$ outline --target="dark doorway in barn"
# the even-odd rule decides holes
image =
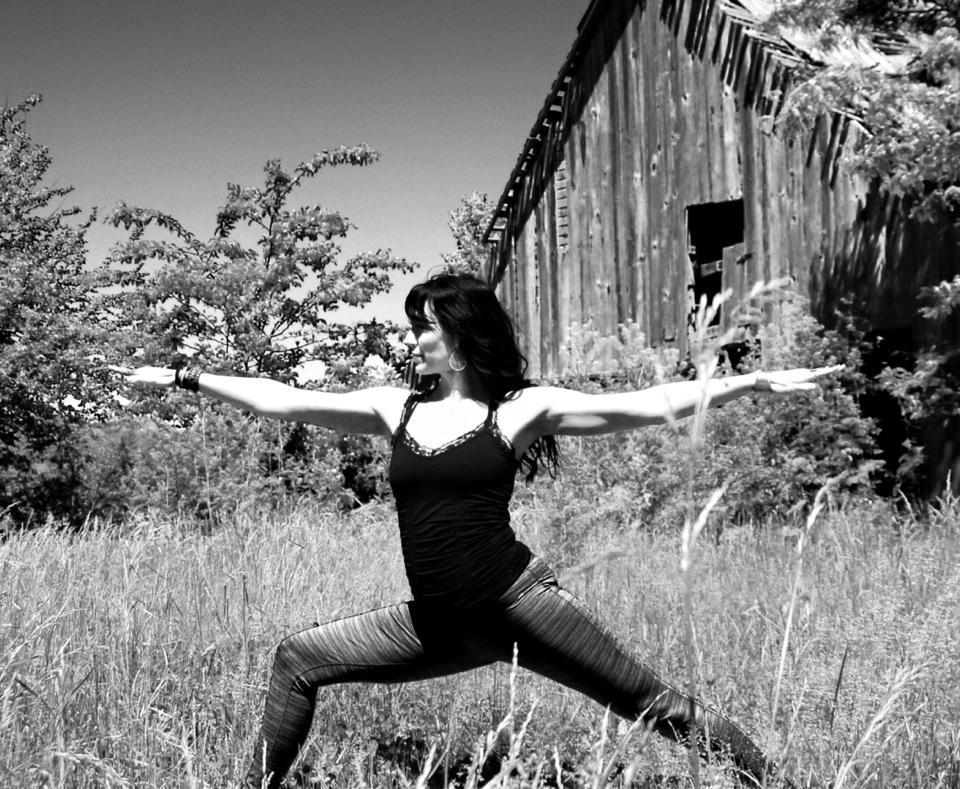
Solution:
[[[744,255],[744,220],[743,199],[728,201],[691,205],[687,207],[688,252],[693,272],[690,297],[691,305],[689,319],[693,326],[702,296],[706,296],[707,304],[726,287],[734,283],[734,272],[724,270],[735,266]],[[719,331],[724,325],[722,309],[709,324]]]

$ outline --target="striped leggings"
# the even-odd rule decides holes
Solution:
[[[245,787],[278,787],[306,738],[312,721],[317,691],[321,686],[347,682],[393,683],[426,679],[464,671],[499,661],[511,661],[515,642],[519,664],[587,695],[627,719],[643,718],[654,731],[679,741],[686,741],[694,715],[701,736],[698,747],[704,753],[703,729],[708,728],[710,748],[727,751],[741,772],[759,782],[765,769],[774,772],[760,750],[737,725],[664,682],[605,629],[571,594],[560,588],[553,573],[543,561],[535,557],[516,581],[492,606],[466,614],[461,621],[429,615],[412,602],[382,608],[301,631],[283,640],[277,650],[261,728]]]

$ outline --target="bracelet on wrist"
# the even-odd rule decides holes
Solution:
[[[200,368],[195,366],[182,367],[175,370],[174,382],[175,386],[188,391],[196,393],[199,391],[199,378],[202,372]]]

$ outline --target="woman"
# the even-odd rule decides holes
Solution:
[[[306,391],[268,380],[150,367],[125,372],[130,382],[184,387],[265,416],[310,423],[340,431],[391,435],[393,450],[388,473],[397,504],[403,555],[413,600],[309,628],[282,640],[277,650],[261,728],[246,785],[277,787],[307,738],[319,687],[347,681],[397,682],[430,678],[512,659],[515,643],[519,664],[584,693],[628,719],[643,718],[655,731],[683,742],[695,718],[698,732],[708,728],[711,748],[728,751],[739,770],[759,781],[772,767],[752,741],[733,723],[663,682],[604,628],[573,596],[559,587],[554,573],[515,538],[509,522],[508,504],[518,469],[530,480],[544,465],[553,474],[557,461],[555,434],[586,435],[636,428],[692,414],[703,393],[701,381],[670,383],[635,392],[590,395],[557,387],[530,385],[509,318],[488,286],[472,276],[440,275],[412,288],[405,302],[416,374],[429,383],[421,393],[385,386],[349,393]],[[708,382],[712,405],[756,391],[784,392],[814,389],[813,381],[838,367],[734,376]]]

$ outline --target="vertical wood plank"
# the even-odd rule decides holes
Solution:
[[[619,116],[621,141],[620,148],[621,163],[618,189],[620,193],[620,208],[618,248],[620,261],[622,300],[622,310],[618,316],[618,322],[628,322],[637,320],[637,279],[636,274],[638,229],[636,222],[636,201],[637,149],[636,96],[637,92],[636,71],[636,50],[632,38],[632,31],[638,17],[635,8],[619,46],[621,79]]]
[[[632,263],[633,299],[635,315],[649,344],[659,341],[654,337],[647,296],[649,292],[649,266],[650,234],[647,187],[650,150],[647,144],[647,109],[645,85],[648,77],[644,67],[643,40],[643,29],[648,15],[641,4],[634,13],[629,30],[632,69],[630,87],[633,104],[632,125],[634,130],[631,199],[635,217],[634,221],[637,233]]]
[[[525,302],[523,310],[525,317],[526,349],[531,377],[539,378],[541,374],[540,345],[540,324],[538,319],[539,297],[538,287],[539,271],[537,236],[537,218],[535,213],[524,229],[523,242],[525,261],[524,271],[526,275],[524,284]]]
[[[541,202],[542,209],[539,213],[538,254],[540,261],[539,283],[540,293],[539,303],[541,379],[549,379],[554,375],[553,352],[554,343],[553,338],[555,318],[554,305],[556,235],[554,194],[551,189],[545,192],[545,200]]]
[[[579,160],[581,124],[577,123],[573,128],[566,147],[568,190],[568,202],[570,217],[568,228],[568,252],[566,258],[566,290],[569,319],[563,327],[564,343],[568,340],[571,327],[582,323],[584,319],[584,295],[581,285],[583,252],[583,243],[582,220],[584,211],[581,181],[582,177],[582,167]]]
[[[658,48],[661,43],[657,35],[658,23],[654,15],[647,13],[644,18],[640,50],[643,56],[645,120],[647,159],[646,202],[650,224],[650,236],[647,260],[647,288],[645,302],[650,324],[650,338],[653,343],[663,342],[663,328],[660,295],[663,281],[662,274],[663,256],[661,247],[665,233],[663,210],[663,152],[661,148],[663,108],[660,98],[659,86],[662,63],[658,63]]]
[[[742,169],[742,189],[744,209],[744,238],[747,250],[751,255],[749,263],[752,282],[764,277],[764,270],[762,232],[762,209],[760,205],[762,197],[757,168],[753,123],[748,113],[738,113],[737,119],[742,141],[741,155]]]
[[[625,90],[624,43],[621,37],[608,64],[608,70],[610,77],[608,86],[609,94],[611,166],[610,193],[612,212],[610,227],[611,236],[609,245],[612,257],[612,329],[616,334],[618,325],[626,321],[628,293],[627,255],[625,245],[628,229],[628,221],[625,215],[626,197],[625,174],[630,172],[630,145],[629,134],[625,120],[627,109],[624,103]]]
[[[767,229],[768,257],[770,261],[770,278],[793,276],[790,266],[783,249],[783,229],[784,225],[783,206],[783,198],[781,187],[784,164],[781,147],[777,142],[762,134],[757,137],[761,143],[764,176],[767,186],[767,198],[765,202],[766,211],[763,223]]]
[[[599,50],[595,52],[595,66],[602,75],[597,84],[596,94],[597,118],[596,140],[599,178],[595,219],[595,229],[600,241],[595,260],[597,276],[596,285],[596,298],[599,320],[597,328],[603,336],[608,336],[613,329],[616,300],[615,288],[616,246],[614,242],[616,210],[615,199],[615,188],[616,150],[614,146],[613,107],[610,100],[614,76],[611,62],[603,65]],[[608,359],[604,356],[600,363],[603,370],[607,367]],[[602,37],[608,33],[606,20],[602,28]]]
[[[660,144],[663,154],[661,164],[663,187],[660,206],[662,231],[661,240],[662,254],[658,295],[660,306],[660,323],[657,340],[662,342],[665,335],[675,331],[680,334],[678,319],[679,310],[677,303],[680,293],[677,285],[682,267],[681,256],[686,261],[686,207],[678,199],[676,179],[680,164],[674,154],[675,141],[678,133],[679,113],[675,103],[673,87],[677,79],[678,48],[676,38],[660,28],[659,33],[663,56],[663,76],[658,85],[663,124],[661,129]]]

